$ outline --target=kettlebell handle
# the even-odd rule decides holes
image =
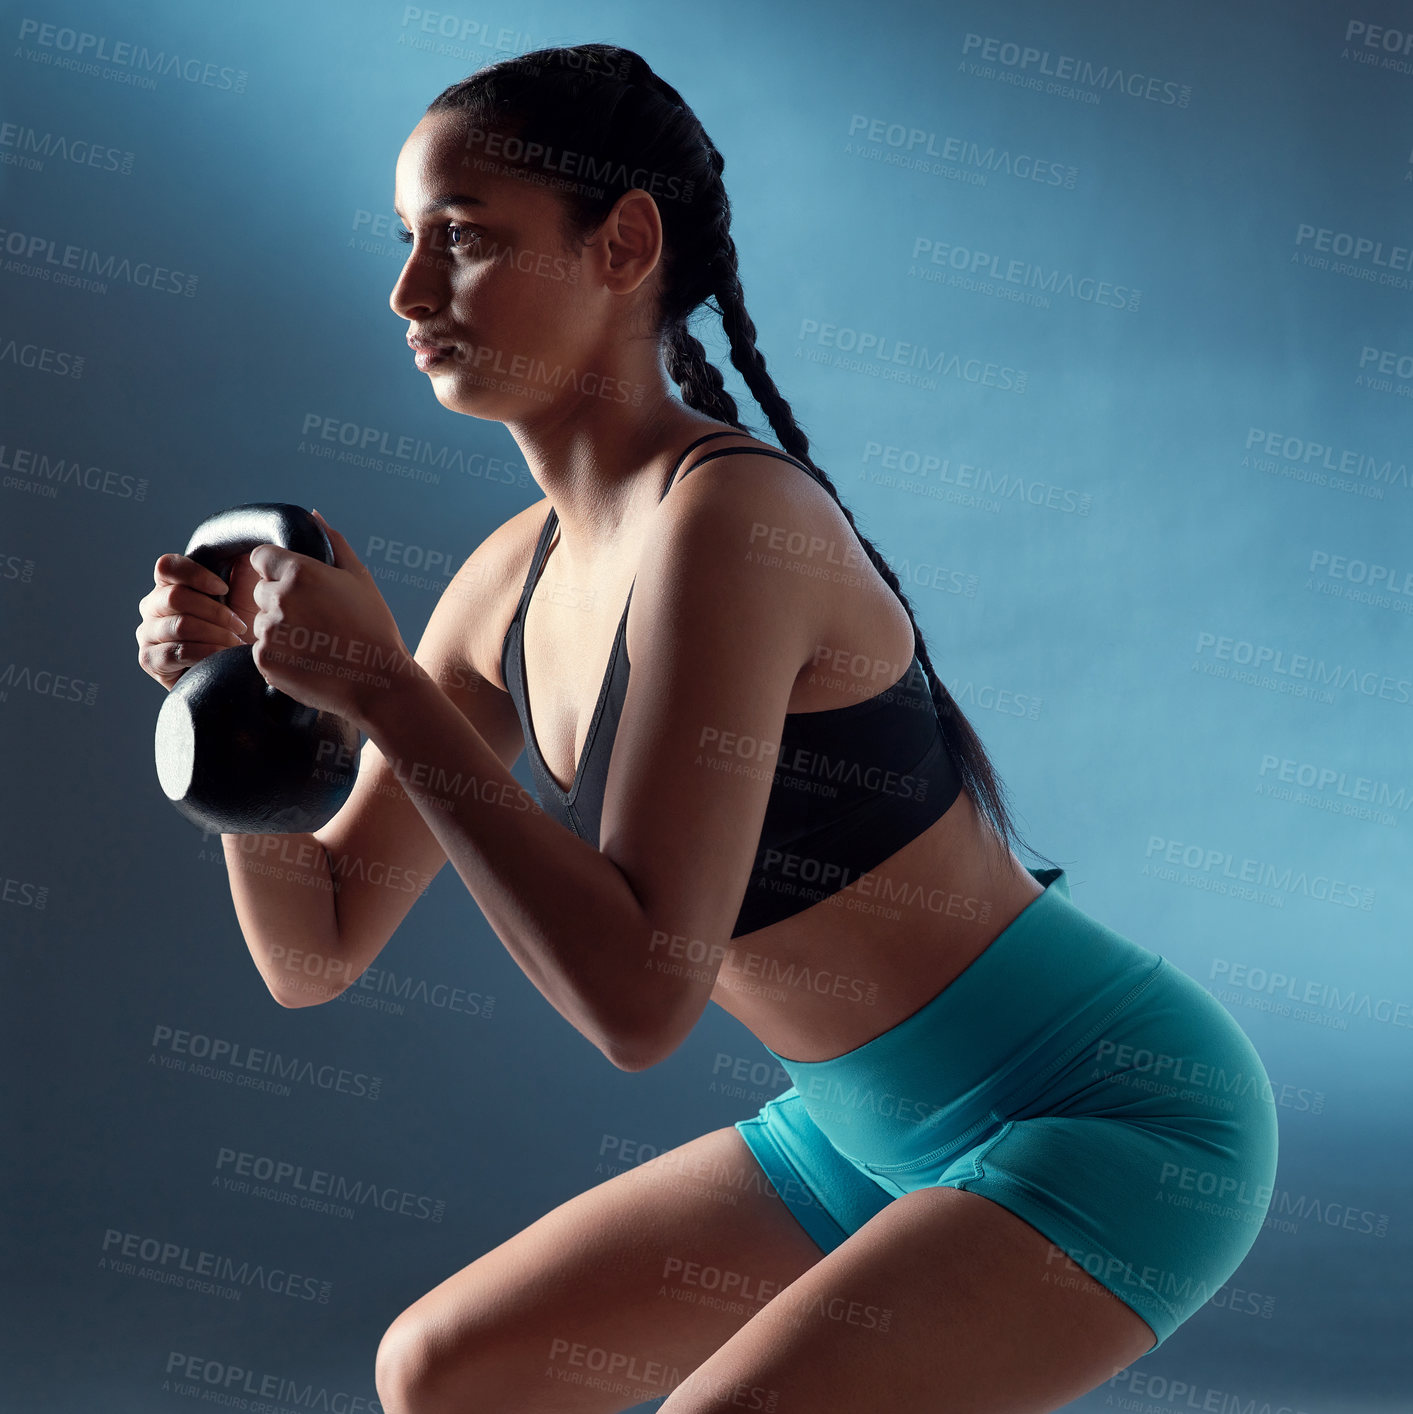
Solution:
[[[268,543],[333,564],[336,555],[326,533],[308,510],[291,503],[242,503],[217,512],[203,520],[192,533],[184,554],[219,576],[229,586],[235,560],[258,545]],[[267,683],[264,690],[265,697],[272,700],[284,698],[277,688]],[[302,715],[314,715],[313,709],[303,708]]]
[[[192,533],[184,554],[220,576],[229,586],[234,560],[267,542],[333,565],[335,556],[327,535],[312,514],[300,506],[289,503],[243,503],[215,513],[201,522]]]

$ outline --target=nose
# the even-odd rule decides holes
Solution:
[[[438,275],[439,262],[415,251],[410,252],[401,272],[390,293],[389,300],[390,308],[401,317],[408,319],[424,318],[441,307],[446,302],[447,294],[445,278]]]

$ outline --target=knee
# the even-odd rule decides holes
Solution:
[[[404,1313],[391,1324],[380,1341],[375,1358],[375,1386],[385,1414],[420,1414],[425,1407],[422,1398],[431,1364],[429,1345],[419,1324]]]
[[[460,1390],[460,1397],[450,1388],[448,1361],[440,1355],[425,1321],[408,1310],[392,1322],[379,1343],[375,1363],[375,1385],[384,1414],[442,1414],[453,1409],[467,1410],[478,1407],[468,1400],[466,1390]]]
[[[424,1299],[401,1313],[386,1330],[378,1346],[375,1363],[375,1385],[384,1414],[516,1414],[524,1407],[508,1375],[502,1344],[493,1323],[481,1327],[463,1320],[454,1324],[442,1318]]]

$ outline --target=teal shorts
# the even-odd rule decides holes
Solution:
[[[1030,870],[1045,889],[939,994],[889,1030],[837,1058],[803,1063],[773,1054],[793,1085],[736,1126],[795,1218],[827,1254],[894,1199],[921,1187],[947,1187],[981,1194],[1019,1216],[1139,1315],[1154,1332],[1154,1349],[1230,1279],[1259,1235],[1272,1197],[1278,1149],[1275,1103],[1265,1068],[1247,1036],[1217,1000],[1179,968],[1093,919],[1072,902],[1063,869]],[[1055,1281],[1077,1281],[1064,1258],[1055,1255]]]

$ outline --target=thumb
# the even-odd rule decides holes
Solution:
[[[311,512],[325,531],[334,553],[334,567],[356,573],[361,572],[366,573],[366,569],[344,536],[329,524],[318,510],[311,507]]]

